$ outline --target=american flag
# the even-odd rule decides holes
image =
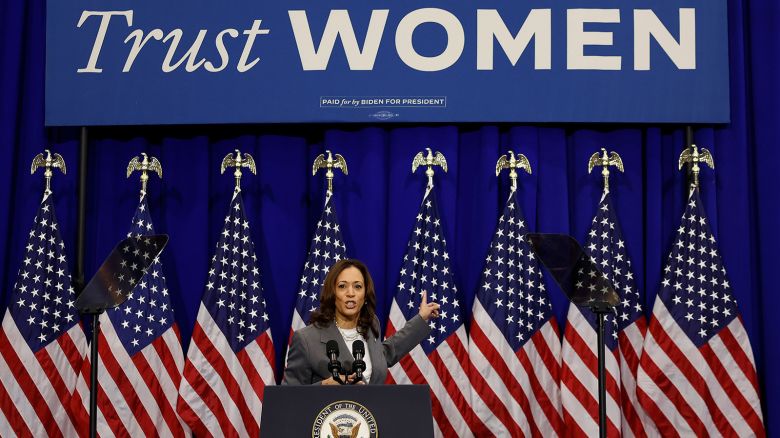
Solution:
[[[544,284],[539,264],[523,235],[527,233],[524,219],[517,201],[516,191],[512,191],[501,216],[487,256],[481,284],[474,302],[470,336],[469,353],[472,363],[470,376],[474,391],[472,399],[475,413],[487,427],[487,431],[479,431],[478,435],[513,436],[551,436],[562,435],[563,427],[561,412],[559,383],[561,346],[558,326]]]
[[[694,190],[690,197],[665,268],[661,291],[656,298],[641,358],[637,392],[642,405],[663,436],[765,436],[754,361],[751,347],[710,227],[698,191]]]
[[[586,241],[585,252],[615,288],[621,300],[614,314],[607,315],[605,326],[605,358],[607,401],[607,435],[614,436],[646,436],[643,420],[643,413],[636,398],[636,375],[647,326],[630,261],[609,193],[605,193],[600,202]],[[597,316],[588,309],[572,305],[569,308],[562,350],[562,365],[561,386],[564,417],[568,434],[597,436],[599,432],[598,394]],[[576,288],[595,287],[596,272],[580,272]]]
[[[410,384],[426,384],[430,386],[436,436],[456,437],[471,436],[470,423],[474,415],[470,405],[471,387],[468,378],[469,361],[468,354],[468,343],[463,320],[463,313],[454,281],[434,194],[430,189],[424,196],[403,262],[396,294],[392,302],[385,337],[390,337],[419,312],[422,291],[426,291],[428,301],[440,304],[440,318],[428,321],[431,328],[430,336],[416,347],[397,364],[390,368],[387,383]]]
[[[75,297],[66,260],[64,243],[60,235],[50,193],[42,201],[29,236],[25,255],[10,297],[9,307],[5,313],[0,334],[0,375],[4,376],[0,388],[0,431],[11,432],[21,436],[75,436],[76,430],[68,405],[75,387],[83,355],[87,350],[87,344],[74,303]]]
[[[184,374],[179,391],[178,411],[196,436],[259,436],[263,392],[266,385],[274,384],[274,352],[266,304],[262,294],[259,266],[255,253],[240,191],[235,191],[212,262],[187,355]]]
[[[312,311],[319,308],[319,297],[323,282],[331,266],[336,262],[344,258],[346,253],[346,247],[343,241],[335,208],[331,203],[332,196],[328,196],[313,238],[300,282],[300,288],[292,321],[290,337],[295,330],[305,327]]]
[[[161,263],[157,257],[123,304],[100,315],[100,358],[98,366],[98,433],[102,436],[188,436],[190,431],[176,413],[176,405],[184,360],[178,326],[174,320],[174,314]],[[81,375],[73,403],[74,409],[80,416],[81,428],[87,428],[89,408],[90,357],[86,356],[82,365]],[[138,237],[155,234],[145,195],[135,211],[128,237]]]

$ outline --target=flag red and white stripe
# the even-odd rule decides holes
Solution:
[[[571,305],[567,319],[568,323],[563,342],[562,357],[561,392],[566,428],[569,432],[577,434],[598,434],[599,427],[598,406],[598,384],[597,337],[595,332],[586,326],[587,322],[582,314],[583,310]],[[649,423],[636,395],[636,378],[643,341],[647,326],[643,316],[618,333],[618,349],[612,350],[606,349],[605,366],[607,381],[607,406],[608,436],[656,436],[653,426]]]
[[[471,407],[471,386],[468,379],[468,342],[464,326],[462,325],[434,350],[428,354],[421,346],[416,347],[396,365],[390,368],[387,383],[398,384],[425,384],[430,385],[434,420],[434,431],[436,436],[451,437],[464,437],[473,436],[470,424],[473,414]],[[404,327],[406,321],[395,300],[392,305],[386,330],[386,337],[392,336],[398,328]]]
[[[599,431],[598,376],[597,348],[598,344],[596,332],[582,314],[582,310],[571,304],[567,316],[567,321],[562,348],[562,361],[561,390],[563,410],[567,433],[577,436],[598,436]],[[605,349],[605,361],[607,400],[607,436],[620,436],[622,420],[620,405],[621,400],[619,354],[616,350]]]
[[[230,349],[230,344],[212,318],[210,312],[201,304],[188,353],[182,382],[179,390],[180,394],[178,409],[181,416],[191,427],[195,436],[257,436],[259,432],[263,393],[266,385],[274,383],[273,363],[274,359],[273,345],[269,328],[236,354]]]
[[[748,338],[740,319],[736,317],[702,349],[683,337],[684,333],[676,323],[663,302],[656,302],[645,343],[638,380],[638,395],[643,406],[656,425],[662,436],[765,436],[758,390],[758,382]]]
[[[559,331],[554,319],[546,322],[521,349],[515,351],[479,301],[475,300],[469,352],[472,363],[471,379],[474,390],[472,398],[475,412],[490,433],[496,436],[551,436],[562,435],[563,429],[559,385],[560,363],[560,340]]]
[[[152,436],[171,437],[190,436],[189,429],[176,412],[176,406],[184,361],[178,328],[174,325],[139,352],[131,356],[119,341],[119,337],[110,319],[104,313],[101,318],[98,378],[99,383],[97,432],[101,436]],[[72,407],[79,417],[79,429],[84,436],[88,423],[90,388],[89,383],[91,366],[88,354],[84,360]]]
[[[8,425],[8,429],[1,426],[0,430],[13,431],[20,436],[76,436],[76,420],[68,407],[75,387],[81,363],[83,352],[87,350],[87,343],[82,327],[77,324],[73,326],[56,340],[34,353],[26,346],[19,330],[10,314],[6,313],[3,320],[0,336],[0,375],[5,376],[0,387],[0,407],[2,411],[0,418],[0,426]]]

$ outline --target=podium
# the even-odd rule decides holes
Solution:
[[[433,436],[433,423],[429,387],[425,385],[367,385],[327,386],[314,385],[310,386],[269,386],[265,388],[261,421],[261,437],[289,437],[335,438],[392,437],[401,436],[405,438],[429,438]]]

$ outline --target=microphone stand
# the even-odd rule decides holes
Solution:
[[[335,381],[342,385],[344,384],[340,376],[342,369],[340,361],[338,359],[339,354],[339,350],[338,345],[336,341],[331,340],[326,343],[326,354],[329,360],[328,365],[328,370],[332,376]]]
[[[353,363],[352,369],[355,374],[355,378],[351,384],[353,385],[363,380],[363,372],[365,369],[365,362],[361,359],[356,359]]]
[[[344,386],[345,382],[341,379],[340,374],[341,368],[340,364],[336,361],[336,362],[331,361],[328,366],[328,370],[330,371],[332,376],[335,381]]]
[[[352,364],[352,370],[355,375],[355,379],[350,383],[354,385],[363,380],[363,373],[366,368],[366,364],[364,360],[365,354],[365,343],[361,340],[356,340],[352,345],[352,353],[354,360]]]

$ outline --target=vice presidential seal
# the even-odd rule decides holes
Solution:
[[[344,400],[329,404],[321,410],[315,419],[312,429],[312,438],[374,438],[378,437],[377,425],[373,415],[369,410],[360,404],[352,401]]]

